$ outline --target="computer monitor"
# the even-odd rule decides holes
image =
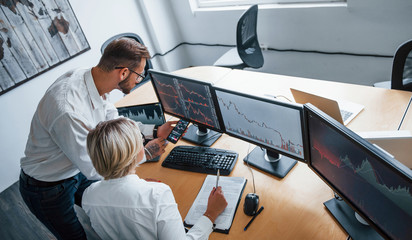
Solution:
[[[161,125],[165,123],[165,120],[162,108],[160,103],[148,103],[150,104],[135,105],[131,106],[119,107],[117,108],[119,115],[129,118],[135,121],[140,122],[144,124],[148,124]]]
[[[221,119],[219,110],[217,108],[215,93],[211,83],[201,81],[159,71],[151,70],[149,72],[151,76],[154,89],[158,98],[162,105],[164,112],[169,114],[192,122],[198,126],[191,125],[188,129],[183,138],[194,143],[205,146],[210,146],[221,136],[221,132],[223,132]]]
[[[309,146],[309,155],[308,165],[323,181],[327,183],[342,200],[337,197],[324,203],[327,208],[353,239],[381,239],[381,237],[388,239],[410,239],[412,235],[412,171],[391,157],[386,153],[359,136],[309,103],[304,105],[307,123]],[[369,223],[368,227],[360,222]]]
[[[247,163],[257,168],[280,178],[283,178],[292,168],[296,164],[296,160],[305,161],[306,150],[305,143],[303,110],[303,106],[295,103],[284,102],[278,100],[249,95],[221,88],[215,88],[217,99],[227,134],[244,140],[254,144],[259,145],[243,160]]]

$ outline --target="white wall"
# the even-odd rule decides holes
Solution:
[[[29,131],[31,120],[39,101],[50,84],[58,77],[65,72],[73,68],[82,67],[87,68],[96,65],[100,57],[100,48],[103,42],[110,37],[116,34],[124,32],[133,32],[137,33],[144,39],[148,39],[148,35],[144,22],[139,13],[139,4],[134,0],[110,1],[112,0],[70,0],[73,9],[92,49],[84,53],[24,84],[0,96],[0,111],[2,116],[0,120],[0,192],[18,180],[18,175],[20,170],[19,161],[23,154]],[[150,40],[147,44],[151,50]]]
[[[154,47],[154,51],[150,53],[153,57],[157,52],[162,54],[172,49],[180,43],[184,41],[182,31],[185,28],[181,28],[176,21],[175,12],[172,10],[176,3],[175,1],[165,0],[145,0],[141,1],[137,0],[145,11],[145,20],[147,23],[147,27],[150,33],[150,38]],[[164,56],[160,56],[153,58],[153,62],[156,68],[166,71],[171,71],[188,66],[190,65],[190,61],[187,61],[186,52],[183,48],[179,48]]]
[[[397,47],[403,42],[412,38],[410,27],[412,20],[412,2],[408,0],[348,0],[348,7],[313,8],[309,7],[299,8],[270,8],[259,5],[258,24],[258,30],[259,42],[273,48],[284,49],[313,50],[317,51],[393,55]],[[280,52],[264,51],[265,65],[259,71],[289,75],[371,85],[375,82],[390,79],[392,58],[359,57],[340,55],[329,55],[310,53]],[[235,27],[238,19],[246,7],[229,10],[219,10],[191,12],[188,0],[173,0],[173,7],[178,25],[181,29],[182,39],[188,42],[194,42],[229,44],[235,44]],[[210,65],[227,49],[196,46],[186,46],[178,49],[186,53],[191,65]]]

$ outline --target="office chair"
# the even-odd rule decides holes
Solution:
[[[127,37],[135,40],[143,45],[145,45],[144,44],[141,38],[137,34],[133,33],[122,33],[112,37],[105,41],[101,47],[101,53],[103,53],[107,45],[114,40],[121,37]],[[146,59],[146,65],[144,70],[144,74],[145,78],[138,84],[133,88],[133,90],[142,85],[142,83],[144,83],[151,80],[150,77],[149,73],[148,75],[148,70],[153,68],[153,66],[150,59]]]
[[[237,69],[242,69],[246,67],[257,68],[263,67],[264,61],[261,49],[258,41],[256,29],[257,21],[258,5],[253,5],[247,10],[243,13],[239,20],[237,25],[236,38],[236,48],[231,49],[218,59],[213,65],[218,66],[227,67]]]
[[[408,40],[408,41],[400,45],[396,51],[393,61],[392,72],[392,76],[391,81],[379,82],[374,84],[374,87],[379,87],[384,88],[401,90],[412,91],[412,40]]]

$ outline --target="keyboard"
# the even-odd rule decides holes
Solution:
[[[236,162],[238,158],[238,153],[228,150],[207,147],[195,146],[177,146],[173,148],[173,149],[162,163],[162,166],[165,167],[182,170],[210,174],[216,174],[218,169],[220,169],[220,174],[226,176],[230,174],[233,169]]]
[[[346,110],[342,110],[341,108],[340,112],[344,123],[349,117],[351,117],[353,114],[353,112],[350,112]]]

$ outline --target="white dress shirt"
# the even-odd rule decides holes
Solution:
[[[98,179],[102,178],[95,170],[87,152],[86,143],[87,133],[92,129],[100,122],[118,117],[118,112],[114,105],[108,101],[108,94],[100,96],[92,78],[91,69],[84,69],[69,71],[54,82],[49,88],[41,100],[33,117],[27,143],[24,157],[20,161],[22,170],[28,175],[42,181],[59,181],[73,176],[81,171],[89,180]],[[153,125],[145,127],[140,124],[139,126],[143,134],[148,137],[152,137],[153,131]]]
[[[190,230],[186,233],[172,192],[169,186],[162,183],[145,181],[134,174],[117,179],[105,180],[91,184],[84,192],[82,200],[82,207],[89,216],[93,228],[102,239],[143,239],[141,240],[170,239],[176,240],[185,239],[207,239],[212,231],[213,224],[207,217],[202,216]]]

